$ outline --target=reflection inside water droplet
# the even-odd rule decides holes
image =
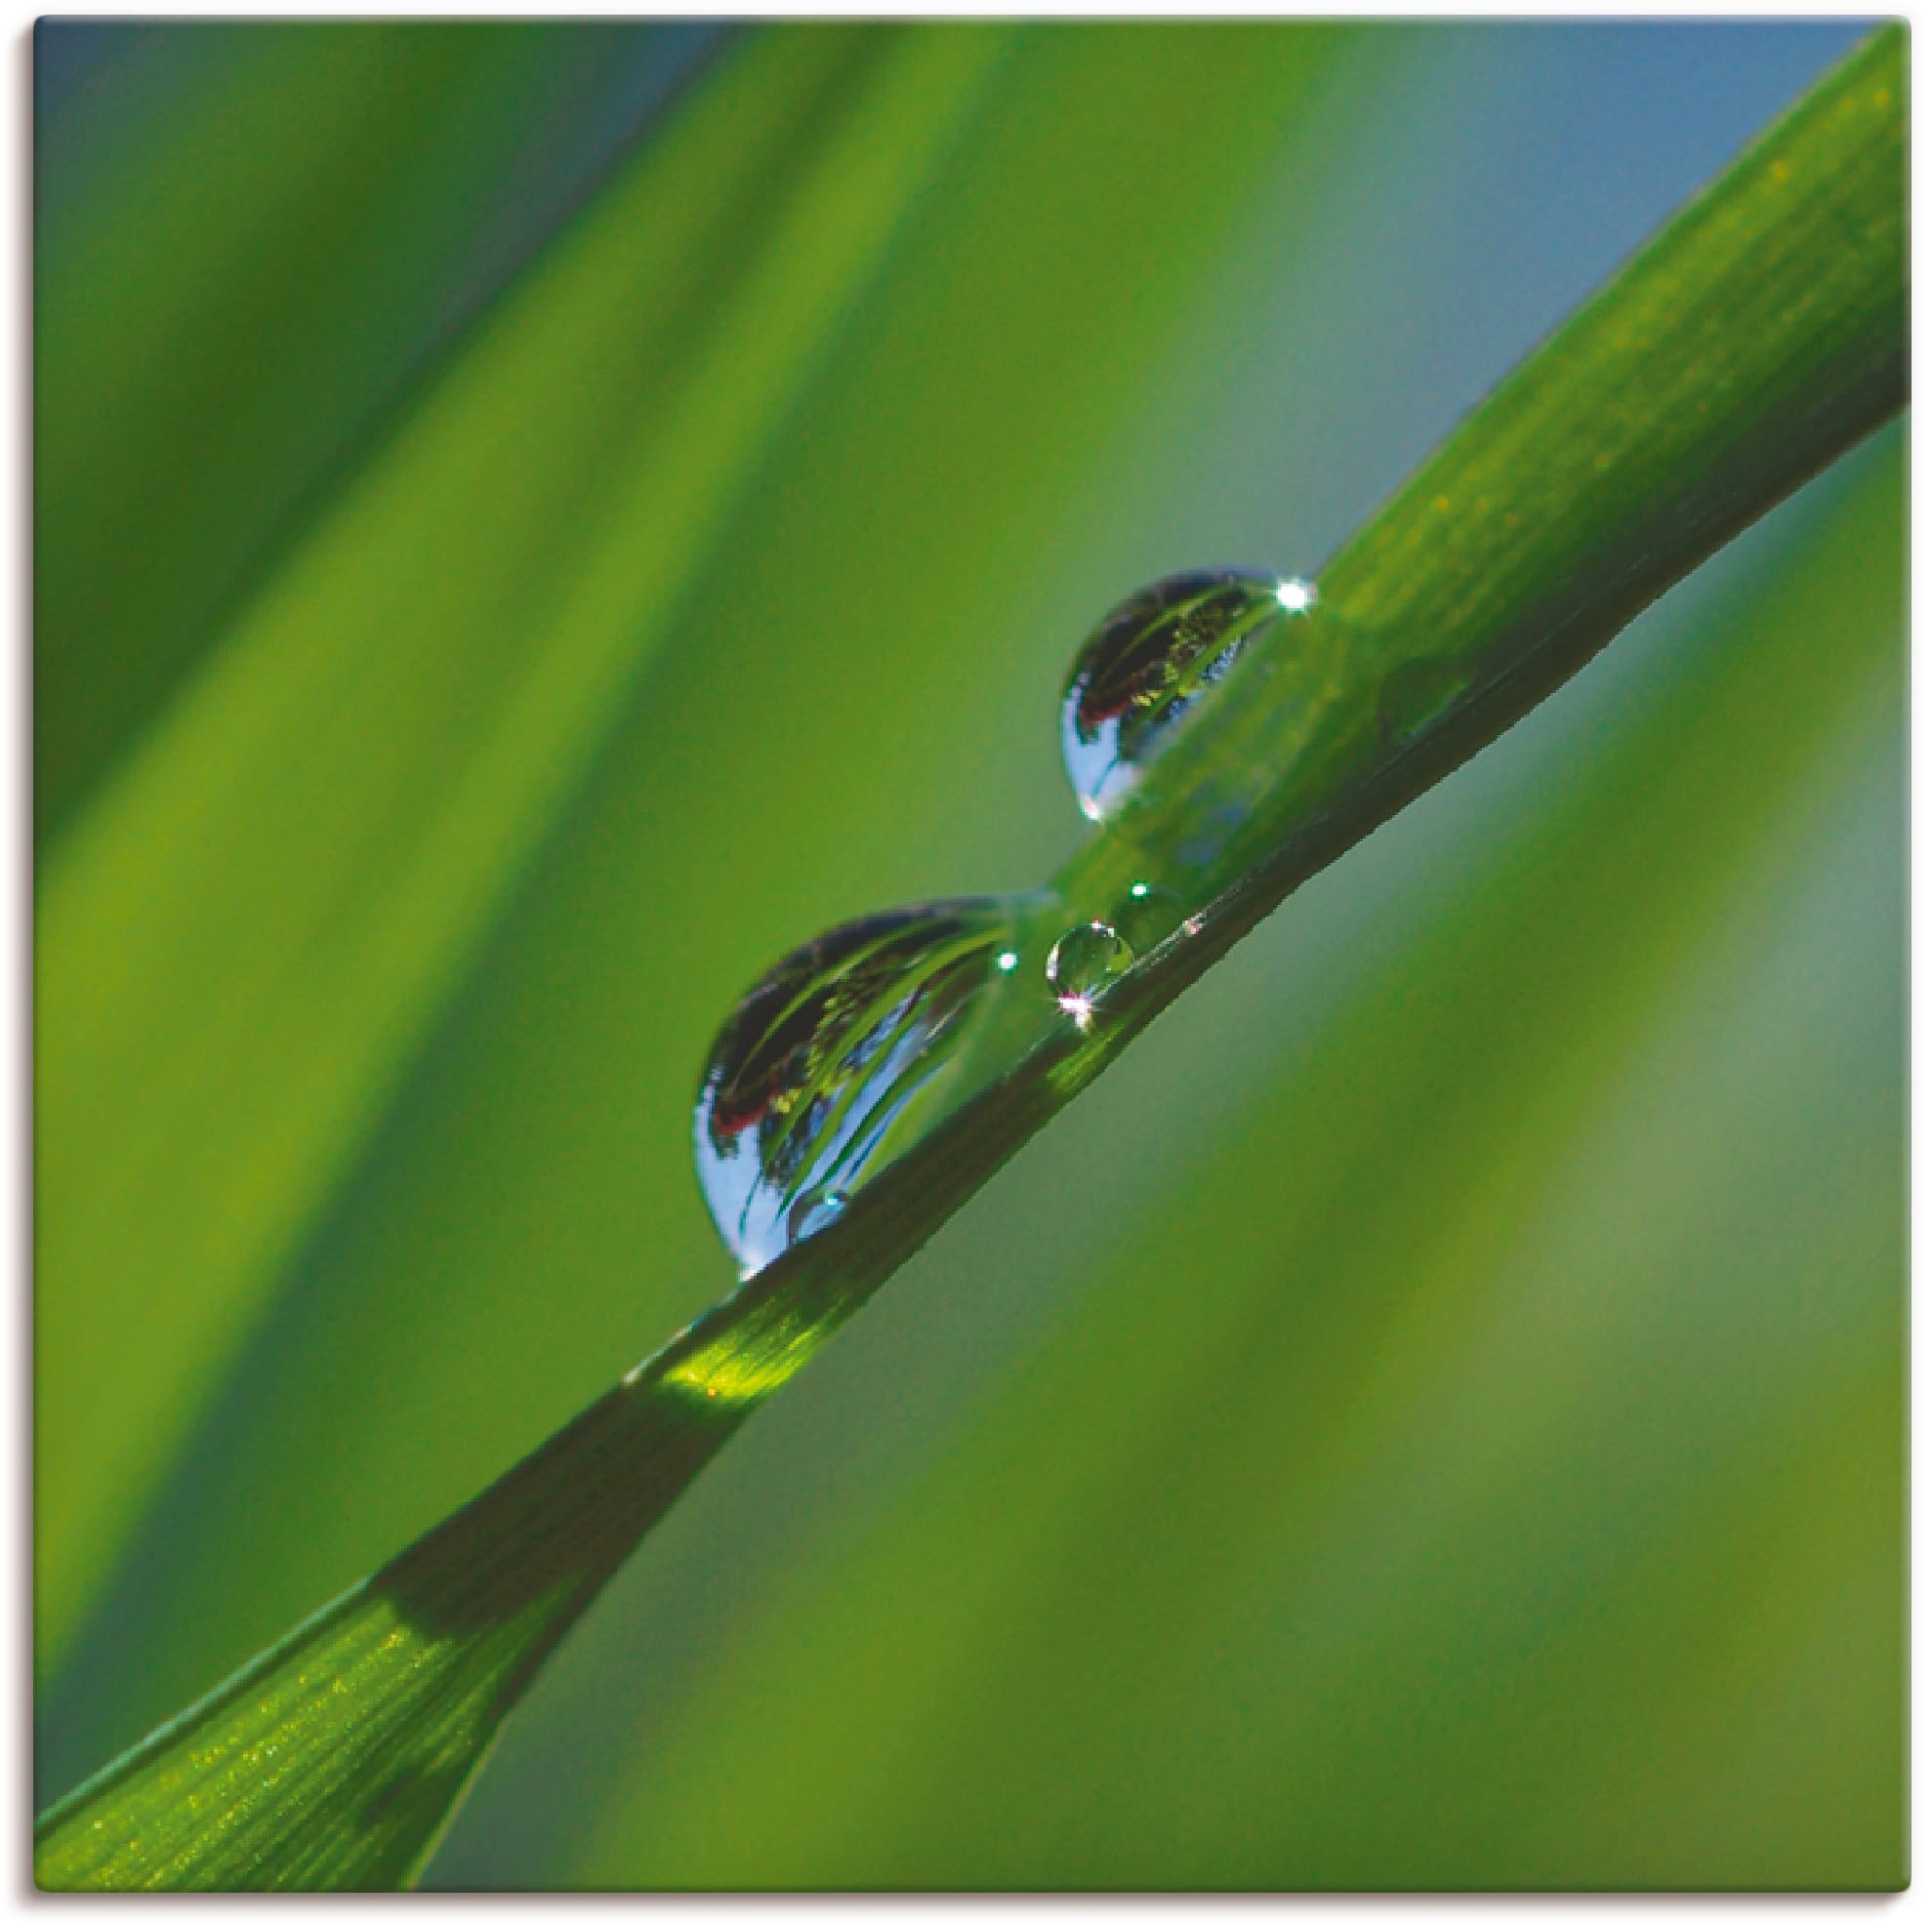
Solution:
[[[1127,972],[1134,962],[1134,950],[1114,928],[1100,921],[1076,925],[1056,941],[1046,962],[1046,977],[1059,1007],[1084,1025],[1090,1018],[1094,998],[1111,982]]]
[[[1469,687],[1470,676],[1464,669],[1447,662],[1425,658],[1412,661],[1394,670],[1383,681],[1377,701],[1377,722],[1383,740],[1398,748],[1416,740]]]
[[[787,1219],[788,1242],[797,1243],[816,1232],[842,1213],[848,1199],[845,1191],[835,1187],[821,1187],[809,1191],[793,1206]]]
[[[1081,807],[1093,820],[1104,820],[1116,810],[1199,703],[1257,638],[1309,615],[1318,600],[1313,585],[1252,570],[1192,571],[1161,579],[1116,606],[1084,643],[1073,665],[1060,709],[1064,762]]]
[[[748,1275],[837,1217],[855,1188],[925,1132],[960,1097],[955,1070],[963,1044],[1017,968],[1020,951],[1013,906],[1000,898],[966,898],[871,917],[833,929],[780,961],[740,1002],[718,1034],[703,1077],[693,1123],[699,1179],[714,1221]]]

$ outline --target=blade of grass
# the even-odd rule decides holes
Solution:
[[[1117,1208],[1089,1287],[990,1398],[935,1440],[933,1467],[810,1562],[796,1555],[743,1605],[685,1697],[658,1700],[604,1815],[564,1876],[572,1888],[1333,1887],[1341,1876],[1423,1883],[1448,1832],[1414,1821],[1458,1799],[1461,1726],[1391,1727],[1364,1710],[1412,1641],[1467,1639],[1417,1695],[1430,1705],[1483,1668],[1489,1612],[1436,1613],[1447,1569],[1478,1592],[1550,1561],[1552,1538],[1595,1556],[1643,1536],[1662,1454],[1647,1401],[1682,1384],[1688,1454],[1735,1449],[1729,1422],[1752,1392],[1751,1437],[1784,1413],[1771,1358],[1817,1353],[1823,1332],[1882,1338],[1896,1319],[1885,1253],[1859,1262],[1859,1238],[1895,1232],[1898,1191],[1864,1159],[1898,1110],[1845,1093],[1869,1056],[1818,1041],[1810,1013],[1844,985],[1817,970],[1769,1049],[1760,988],[1748,1046],[1784,1058],[1762,1132],[1788,1195],[1762,1196],[1759,1154],[1681,1095],[1666,1127],[1636,1062],[1704,1063],[1722,1023],[1685,1019],[1759,981],[1764,923],[1821,924],[1816,879],[1844,866],[1820,791],[1871,783],[1870,738],[1899,677],[1902,472],[1895,446],[1859,451],[1857,490],[1787,508],[1811,528],[1699,627],[1663,702],[1577,745],[1577,762],[1542,766],[1551,806],[1406,949],[1364,967],[1343,1009],[1208,1144],[1182,1142],[1160,1201]],[[1651,1181],[1620,1190],[1578,1139],[1618,1107],[1650,1120]],[[1595,1451],[1595,1478],[1541,1535],[1522,1515],[1555,1458]],[[1685,1683],[1653,1646],[1617,1677],[1652,1704]],[[1480,1413],[1444,1416],[1466,1393],[1463,1358],[1488,1345],[1500,1353]],[[1487,1843],[1457,1861],[1509,1885],[1528,1842]],[[1592,1848],[1624,1883],[1642,1844],[1612,1822]],[[1546,1224],[1580,1196],[1614,1219],[1566,1241]],[[1405,1807],[1361,1792],[1419,1759],[1421,1786]],[[1557,1331],[1582,1346],[1616,1335],[1608,1367],[1558,1366]],[[1791,1183],[1792,1134],[1829,1170]],[[1427,1492],[1397,1529],[1380,1518],[1418,1481]],[[1520,1451],[1494,1443],[1502,1424],[1547,1427]],[[1590,1755],[1585,1742],[1552,1742],[1540,1764]],[[775,1762],[803,1753],[825,1762],[808,1780]],[[1883,1034],[1883,996],[1850,1024]],[[1376,1840],[1349,1863],[1338,1840],[1353,1829]],[[1368,1753],[1357,1772],[1331,1775],[1342,1749]],[[1267,1594],[1265,1628],[1241,1604]]]
[[[922,874],[1036,874],[1078,838],[1038,706],[1060,666],[1054,639],[1082,611],[1039,606],[1039,582],[1114,578],[1133,527],[1171,520],[1182,442],[1225,445],[1215,411],[1179,398],[1162,368],[1225,354],[1195,338],[1202,311],[1260,312],[1259,290],[1228,286],[1229,238],[1264,276],[1338,223],[1320,184],[1385,151],[1390,82],[1429,59],[1352,29],[1134,24],[1066,31],[1023,28],[992,97],[954,144],[831,353],[810,375],[719,543],[730,559],[679,612],[677,644],[625,698],[623,718],[349,1170],[304,1232],[272,1299],[117,1552],[114,1570],[38,1703],[37,1761],[50,1803],[473,1493],[608,1384],[609,1366],[723,1293],[730,1268],[691,1190],[686,1083],[720,996],[827,910],[827,852],[839,871],[837,911],[893,899]],[[1328,266],[1312,308],[1373,285],[1388,262]],[[1043,550],[1036,532],[1075,503],[1105,553],[1083,563],[1077,531]],[[1225,468],[1190,505],[1199,526],[1205,500],[1266,520]],[[1004,779],[968,812],[954,799],[997,755]],[[798,748],[840,744],[826,778],[801,782]],[[905,661],[907,607],[919,608],[917,667]],[[1144,272],[1147,231],[1161,233],[1162,275]],[[1265,351],[1248,405],[1269,412]],[[1139,138],[1151,114],[1171,116],[1158,147]],[[1103,183],[1081,160],[1112,155]],[[1263,550],[1259,529],[1225,545]]]
[[[1361,630],[1328,693],[1319,756],[1282,756],[1306,692],[1247,663],[1133,804],[1133,830],[1142,846],[1176,847],[1219,783],[1236,785],[1246,820],[1196,933],[1166,945],[1108,1000],[1090,1033],[1055,1035],[876,1182],[833,1228],[785,1257],[635,1371],[607,1402],[401,1559],[425,1584],[421,1630],[466,1706],[483,1706],[449,1751],[471,1766],[529,1670],[503,1655],[480,1682],[461,1682],[464,1650],[519,1648],[533,1667],[608,1571],[710,1451],[674,1445],[709,1410],[701,1435],[713,1440],[790,1376],[967,1194],[1285,894],[1507,726],[1698,560],[1896,410],[1903,396],[1902,34],[1888,28],[1817,90],[1484,406],[1324,578],[1329,601]],[[306,1682],[305,1647],[226,1685],[185,1731],[166,1730],[50,1814],[43,1827],[42,1880],[67,1887],[198,1880],[231,1886],[311,1880],[379,1860],[330,1840],[346,1807],[325,1801],[305,1835],[317,1858],[287,1855],[245,1739],[267,1714],[302,1759],[299,1732],[334,1680]],[[1392,672],[1424,657],[1463,668],[1476,692],[1441,725],[1398,751],[1378,739],[1376,697]],[[580,1524],[592,1570],[538,1620],[516,1573],[556,1584],[554,1515]],[[479,1564],[505,1571],[483,1621],[449,1621],[436,1601],[451,1571],[469,1584]],[[604,1466],[613,1448],[654,1500],[601,1528]],[[1139,861],[1102,836],[1062,879],[1081,897]],[[237,1753],[241,1759],[216,1794],[181,1795],[184,1756]],[[408,1811],[416,1843],[459,1788],[454,1763]],[[266,1832],[227,1843],[220,1823],[243,1803]],[[375,1762],[351,1796],[382,1805],[385,1767]],[[383,1844],[381,1875],[412,1858],[398,1839]],[[357,1701],[373,1717],[389,1699],[380,1684]],[[568,1507],[589,1487],[590,1514]]]
[[[1228,676],[1224,694],[1151,772],[1112,832],[1091,839],[1055,881],[1069,901],[1113,899],[1159,850],[1178,847],[1236,791],[1244,821],[1217,869],[1229,879],[1188,937],[1172,939],[1109,993],[1089,1032],[1067,1024],[882,1175],[835,1225],[779,1260],[650,1361],[648,1373],[749,1403],[779,1386],[967,1194],[1101,1070],[1166,1005],[1288,894],[1525,714],[1690,568],[1898,410],[1904,399],[1903,34],[1880,32],[1749,151],[1489,399],[1321,577],[1327,603],[1362,624],[1340,662],[1324,661],[1318,752],[1296,757],[1312,698],[1290,664],[1253,653]],[[1377,694],[1394,672],[1422,659],[1464,668],[1477,692],[1415,741],[1393,748],[1377,728]],[[1438,505],[1476,494],[1459,518]]]
[[[42,1889],[383,1889],[409,1881],[429,1854],[505,1714],[540,1663],[637,1541],[735,1427],[741,1415],[695,1399],[639,1399],[611,1392],[490,1492],[307,1623],[97,1781],[68,1821],[50,1825],[35,1870]],[[508,1522],[522,1549],[514,1560],[501,1557],[501,1533]]]

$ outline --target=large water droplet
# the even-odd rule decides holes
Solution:
[[[839,926],[784,958],[742,999],[717,1035],[701,1085],[693,1123],[697,1169],[707,1204],[724,1241],[750,1275],[835,1218],[861,1183],[929,1129],[959,1097],[957,1068],[963,1044],[1012,975],[1019,953],[1014,907],[999,898],[966,898],[875,916]]]
[[[1061,1009],[1083,1022],[1090,1015],[1093,1000],[1106,985],[1128,971],[1134,962],[1134,950],[1111,925],[1093,921],[1069,929],[1054,944],[1046,962],[1046,977]]]
[[[1392,747],[1401,747],[1416,739],[1464,692],[1472,679],[1465,669],[1444,661],[1424,658],[1411,661],[1393,671],[1382,683],[1377,702],[1377,722],[1384,740]]]
[[[1257,637],[1311,611],[1317,593],[1308,583],[1249,570],[1211,570],[1172,575],[1140,591],[1113,609],[1081,647],[1061,701],[1062,755],[1080,805],[1093,820],[1103,820],[1117,809],[1198,704]]]

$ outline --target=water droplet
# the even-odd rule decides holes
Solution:
[[[1192,711],[1257,636],[1309,614],[1317,603],[1317,591],[1308,583],[1249,570],[1211,570],[1172,575],[1137,592],[1107,615],[1078,652],[1061,703],[1061,735],[1064,761],[1081,808],[1096,822],[1113,814]]]
[[[1445,661],[1423,658],[1406,663],[1392,672],[1383,682],[1378,696],[1377,720],[1382,737],[1390,746],[1401,747],[1415,740],[1463,693],[1471,680],[1466,669]]]
[[[1108,983],[1126,973],[1134,963],[1134,950],[1114,928],[1103,922],[1093,921],[1074,926],[1056,941],[1046,962],[1046,977],[1060,1007],[1083,1023],[1090,1016],[1093,1000]]]
[[[1145,880],[1136,880],[1128,890],[1107,918],[1109,924],[1129,943],[1137,961],[1146,956],[1180,925],[1186,908],[1177,894]]]
[[[963,1044],[1010,979],[1020,951],[1013,905],[1000,898],[966,898],[870,917],[836,927],[784,958],[750,990],[728,1016],[713,1044],[695,1107],[694,1141],[699,1181],[719,1231],[749,1275],[836,1218],[857,1187],[930,1128],[962,1095],[957,1068]]]

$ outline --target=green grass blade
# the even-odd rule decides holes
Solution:
[[[1319,753],[1295,754],[1305,691],[1219,706],[1130,802],[1122,837],[1098,838],[1073,866],[1079,891],[1115,888],[1130,877],[1132,839],[1167,848],[1203,790],[1234,782],[1249,821],[1222,865],[1257,905],[1272,902],[1527,711],[1698,562],[1900,408],[1905,396],[1904,38],[1887,28],[1763,138],[1494,394],[1321,574],[1326,604],[1358,630],[1336,685],[1323,689]],[[1391,757],[1377,736],[1378,694],[1395,673],[1425,662],[1467,677],[1479,696],[1406,757]]]
[[[633,1546],[735,1427],[735,1416],[707,1404],[615,1392],[596,1404],[476,1503],[463,1510],[50,1812],[41,1826],[35,1872],[42,1889],[391,1889],[413,1878],[509,1710],[547,1655]]]
[[[1682,1635],[1816,1678],[1840,1657],[1802,1632],[1781,1650],[1759,1612],[1894,1572],[1900,1460],[1882,1398],[1852,1419],[1860,1447],[1820,1472],[1857,1500],[1857,1524],[1796,1498],[1740,1553],[1754,1569],[1730,1596],[1703,1574],[1727,1477],[1785,1479],[1818,1386],[1791,1359],[1881,1365],[1898,1317],[1897,1100],[1858,1081],[1888,1054],[1895,942],[1863,957],[1858,1011],[1819,1020],[1846,985],[1815,957],[1853,940],[1829,908],[1885,896],[1884,855],[1847,860],[1834,791],[1894,788],[1903,565],[1899,436],[1892,430],[1767,541],[1772,566],[1731,575],[1720,606],[1675,616],[1667,700],[1620,707],[1615,728],[1544,735],[1530,765],[1547,807],[1402,948],[1364,960],[1336,1012],[1206,1140],[1149,1125],[1078,1297],[1013,1369],[931,1437],[930,1457],[813,1557],[793,1554],[745,1604],[686,1693],[639,1712],[623,1783],[562,1877],[592,1889],[1493,1886],[1635,1882],[1665,1833],[1671,1872],[1713,1882],[1767,1862],[1732,1772],[1750,1721],[1723,1705],[1709,1669],[1678,1670],[1642,1582],[1661,1561],[1692,1589]],[[1867,1768],[1885,1645],[1871,1643],[1878,1689],[1835,1710],[1862,1739],[1787,1757],[1779,1861],[1815,1888],[1873,1861],[1833,1834],[1840,1774]],[[1725,1056],[1774,1062],[1780,1100],[1715,1127]],[[1592,1776],[1605,1783],[1585,1822],[1535,1823],[1554,1781],[1581,1803]],[[1618,1796],[1648,1805],[1668,1759],[1676,1808],[1624,1824]],[[1542,1635],[1550,1567],[1587,1570]],[[1841,1526],[1859,1538],[1859,1564],[1811,1556]],[[1778,940],[1795,926],[1806,993],[1793,997]],[[1799,1687],[1758,1668],[1757,1706]],[[1883,1835],[1883,1785],[1853,1832]],[[920,1279],[928,1304],[973,1263]],[[1041,1289],[1050,1263],[1020,1260],[1019,1291]],[[1476,1767],[1500,1751],[1519,1778]]]
[[[1090,1037],[1054,1037],[872,1186],[836,1226],[791,1253],[640,1367],[611,1398],[392,1567],[429,1574],[427,1592],[388,1587],[451,1680],[449,1700],[500,1709],[589,1595],[741,1414],[789,1377],[960,1202],[1280,898],[1510,723],[1697,561],[1896,409],[1903,392],[1902,35],[1890,28],[1827,82],[1490,401],[1324,578],[1329,601],[1358,625],[1363,643],[1334,692],[1323,753],[1295,761],[1270,751],[1288,718],[1247,668],[1148,781],[1133,817],[1142,844],[1175,846],[1217,780],[1239,783],[1249,822],[1198,936],[1161,952],[1110,1001]],[[350,1863],[391,1872],[414,1856],[395,1838],[362,1858],[323,1823],[287,1847],[245,1741],[251,1720],[300,1691],[306,1645],[229,1685],[186,1730],[166,1731],[54,1813],[43,1829],[42,1881],[70,1885],[171,1880],[182,1862],[209,1879],[321,1882]],[[1375,729],[1376,696],[1389,673],[1425,654],[1466,667],[1479,692],[1449,723],[1400,753],[1383,750]],[[184,1757],[218,1749],[242,1763],[197,1810],[181,1795]],[[1064,878],[1080,893],[1128,870],[1118,838],[1098,838]],[[650,1503],[616,1502],[599,1467],[612,1453],[650,1487]],[[382,1763],[324,1817],[384,1806]],[[436,1602],[450,1580],[482,1599],[477,1614],[450,1618]],[[243,1803],[263,1830],[200,1847]],[[488,1736],[479,1720],[451,1753],[473,1763]],[[380,1678],[358,1706],[374,1719],[391,1699]],[[86,1837],[119,1837],[129,1858],[89,1851]],[[489,1652],[483,1677],[468,1683],[465,1651]],[[143,1854],[148,1832],[174,1839],[165,1861]],[[355,1602],[332,1618],[350,1637]],[[551,1586],[531,1596],[523,1564]]]
[[[1135,529],[1263,553],[1271,506],[1223,467],[1194,478],[1176,441],[1229,446],[1221,416],[1269,415],[1273,362],[1336,348],[1303,283],[1261,295],[1336,222],[1326,181],[1360,180],[1390,115],[1375,106],[1394,79],[1433,61],[1354,29],[1126,25],[1068,33],[1049,23],[1021,30],[991,95],[947,153],[880,272],[764,446],[758,482],[719,539],[730,561],[680,613],[674,643],[640,677],[580,792],[289,1262],[267,1307],[116,1552],[114,1569],[41,1699],[43,1803],[69,1789],[533,1449],[649,1343],[724,1292],[730,1268],[697,1202],[688,1162],[688,1088],[704,1040],[731,990],[815,920],[896,898],[937,874],[969,882],[1039,874],[1078,839],[1045,719],[1062,644],[1090,595],[1138,567]],[[1246,341],[1254,373],[1236,377],[1216,346],[1212,393],[1190,396],[1167,371],[1199,358],[1208,312],[1269,316],[1273,349]],[[1391,260],[1343,254],[1349,270],[1319,275],[1323,296],[1369,304]],[[967,811],[957,804],[996,755],[1004,779]],[[824,745],[829,779],[800,780],[802,745]],[[1163,274],[1145,272],[1146,228],[1162,232]],[[1169,116],[1158,147],[1140,138],[1153,115]]]
[[[1312,696],[1291,664],[1251,653],[1186,735],[1149,773],[1112,832],[1094,837],[1056,880],[1067,901],[1114,900],[1156,851],[1179,847],[1236,794],[1244,821],[1216,868],[1227,880],[1191,939],[1166,944],[1100,1004],[1090,1033],[1063,1024],[1013,1069],[888,1168],[837,1223],[776,1262],[651,1363],[667,1378],[753,1402],[784,1382],[965,1198],[1279,901],[1531,709],[1692,566],[1899,409],[1904,393],[1903,34],[1887,28],[1816,89],[1493,396],[1322,577],[1326,601],[1361,627]],[[1378,693],[1392,675],[1417,661],[1452,662],[1471,675],[1476,694],[1415,741],[1388,744],[1377,727]],[[1447,510],[1472,476],[1488,485],[1455,529]],[[1300,751],[1315,702],[1322,705],[1315,749]],[[1586,488],[1593,515],[1573,509],[1562,490]],[[1518,592],[1499,600],[1498,576]]]

